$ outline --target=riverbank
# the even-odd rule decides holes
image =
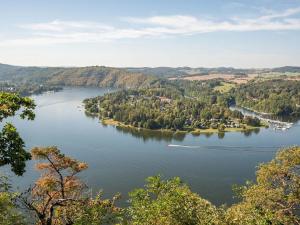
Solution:
[[[243,132],[250,131],[262,128],[263,127],[264,129],[264,126],[259,127],[255,127],[246,125],[243,126],[245,127],[237,128],[225,128],[225,130],[223,131],[219,131],[221,130],[211,128],[205,129],[196,129],[190,132],[193,134],[210,133],[215,133],[232,132]]]
[[[263,112],[255,110],[256,109],[249,108],[245,106],[239,105],[235,106],[249,111],[250,111],[259,115],[266,116],[274,116],[274,114],[272,113]]]
[[[293,126],[293,122],[290,122],[282,121],[278,119],[273,119],[269,117],[272,115],[268,114],[268,115],[262,112],[258,112],[254,110],[241,106],[232,106],[231,105],[230,110],[236,110],[240,112],[244,115],[249,116],[256,117],[261,120],[261,122],[265,125],[277,130],[285,130],[290,128]]]
[[[252,131],[266,126],[256,127],[245,125],[243,123],[243,127],[237,128],[225,128],[225,129],[221,131],[218,129],[211,128],[205,129],[194,129],[180,130],[174,131],[170,129],[155,129],[157,130],[152,129],[140,128],[136,127],[111,119],[100,119],[101,123],[105,125],[118,126],[118,127],[131,128],[139,130],[148,130],[161,132],[180,133],[190,133],[195,135],[207,133],[215,133],[234,132],[243,132]]]

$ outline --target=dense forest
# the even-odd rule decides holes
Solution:
[[[98,97],[84,100],[87,113],[97,114],[101,119],[112,119],[138,128],[155,129],[160,129],[183,130],[189,131],[197,129],[217,129],[222,132],[227,128],[239,128],[249,126],[259,127],[261,124],[258,118],[244,117],[239,111],[231,111],[229,108],[233,101],[230,95],[223,95],[212,89],[219,84],[219,81],[199,82],[178,81],[151,88],[136,90],[124,90]]]
[[[232,89],[232,93],[235,98],[236,104],[240,106],[246,107],[261,112],[269,113],[278,116],[283,116],[300,117],[300,81],[284,80],[280,79],[275,79],[271,80],[257,81],[256,80],[249,82],[238,87],[239,88]]]
[[[249,81],[247,84],[235,85],[227,83],[221,80],[198,81],[176,80],[161,80],[154,83],[148,88],[144,88],[129,90],[123,90],[98,97],[84,100],[86,111],[89,113],[98,115],[102,120],[111,119],[134,127],[152,129],[160,129],[183,130],[189,131],[197,129],[217,129],[222,132],[227,128],[246,128],[246,125],[258,127],[262,125],[258,118],[244,117],[240,112],[229,110],[229,106],[236,105],[260,112],[268,113],[277,118],[290,117],[297,119],[300,117],[300,81],[296,81],[277,79]],[[223,88],[227,85],[230,88]]]
[[[112,87],[123,88],[135,88],[149,85],[152,81],[158,79],[152,76],[147,76],[140,73],[130,72],[124,69],[100,66],[82,67],[23,67],[0,64],[0,81],[4,82],[19,83],[28,83],[40,85],[41,84],[45,85],[78,86]]]

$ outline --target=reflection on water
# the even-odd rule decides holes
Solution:
[[[204,145],[198,145],[200,146],[194,145],[185,145],[173,144],[169,144],[168,147],[171,148],[176,148],[198,150],[204,151],[202,150],[216,151],[220,151],[224,152],[228,151],[233,152],[249,152],[262,153],[266,152],[271,153],[275,153],[280,146],[224,146]]]
[[[179,141],[183,141],[186,135],[186,133],[182,132],[162,131],[151,130],[145,129],[140,129],[128,127],[116,126],[116,130],[122,133],[129,134],[136,138],[141,138],[145,142],[149,140],[162,141],[170,141],[174,140]]]
[[[225,136],[225,132],[219,132],[218,134],[218,138],[221,139],[223,139]]]
[[[260,130],[260,128],[255,128],[257,129],[246,130],[241,132],[243,133],[245,137],[249,137],[253,134],[259,134]],[[265,127],[264,129],[266,129]]]
[[[145,142],[149,140],[162,141],[163,141],[169,142],[173,140],[176,141],[184,141],[185,137],[190,134],[189,133],[183,132],[163,131],[157,130],[141,129],[128,127],[120,126],[115,126],[116,130],[120,132],[125,134],[129,134],[134,137],[136,138],[140,138]],[[208,138],[216,134],[219,139],[223,139],[228,132],[221,132],[215,133],[209,132],[207,133],[191,133],[191,135],[195,137],[204,136]],[[260,130],[260,128],[255,129],[242,131],[239,132],[243,134],[244,134],[245,137],[249,137],[253,134],[259,134]],[[107,125],[103,124],[104,128],[111,125]]]

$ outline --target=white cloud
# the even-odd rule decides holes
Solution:
[[[298,8],[291,8],[286,10],[282,12],[272,12],[272,11],[267,15],[261,16],[260,19],[263,20],[269,20],[277,18],[282,18],[287,17],[300,13],[300,7],[296,7]]]
[[[68,21],[56,20],[46,23],[22,24],[20,28],[30,31],[30,35],[13,39],[0,41],[0,46],[4,47],[6,46],[41,45],[71,43],[93,43],[109,41],[121,39],[133,39],[147,37],[158,37],[182,35],[194,35],[202,33],[226,31],[234,31],[238,32],[253,31],[272,31],[295,30],[300,30],[300,21],[299,17],[300,11],[300,7],[278,12],[270,11],[256,18],[232,18],[221,21],[217,20],[185,15],[157,16],[144,18],[122,18],[126,21],[125,27],[116,27],[102,23],[87,21]]]
[[[184,27],[190,24],[194,24],[199,22],[200,21],[196,18],[191,16],[177,15],[173,15],[175,16],[157,16],[146,18],[124,18],[124,20],[128,22],[141,24],[156,25],[174,27]]]

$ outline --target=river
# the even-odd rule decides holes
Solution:
[[[232,190],[232,184],[243,184],[247,180],[254,180],[257,166],[262,162],[267,162],[273,158],[278,148],[293,145],[300,145],[300,126],[297,122],[293,127],[285,131],[276,131],[264,128],[253,132],[244,133],[234,132],[223,135],[213,134],[203,134],[199,136],[162,134],[158,132],[142,131],[138,132],[135,130],[116,128],[112,126],[103,126],[97,119],[86,116],[82,107],[82,100],[86,98],[104,94],[108,89],[86,88],[67,88],[60,92],[46,93],[33,97],[37,105],[36,112],[36,120],[27,122],[17,118],[11,120],[16,126],[24,140],[28,149],[37,146],[45,146],[54,145],[59,147],[64,153],[89,164],[89,169],[82,173],[81,177],[92,189],[95,194],[101,188],[104,192],[106,197],[110,197],[118,191],[123,195],[122,205],[127,200],[127,193],[135,188],[143,186],[145,178],[152,175],[162,174],[166,178],[177,176],[181,177],[183,181],[190,185],[191,189],[215,204],[230,204],[234,202]],[[29,186],[39,175],[34,169],[34,161],[29,161],[26,168],[27,172],[21,177],[14,176],[7,166],[0,169],[9,175],[14,186],[23,189]]]

